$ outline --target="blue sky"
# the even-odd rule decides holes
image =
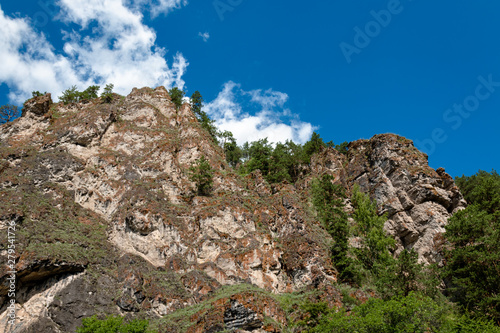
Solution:
[[[223,129],[232,130],[240,143],[267,136],[275,141],[289,139],[304,143],[315,129],[325,140],[337,143],[370,137],[379,133],[395,133],[414,140],[418,147],[429,154],[429,163],[433,168],[443,167],[453,176],[474,174],[479,169],[491,171],[499,166],[500,80],[500,3],[492,1],[430,0],[315,1],[211,0],[58,0],[0,1],[0,104],[13,103],[20,104],[33,90],[50,91],[55,96],[75,83],[81,90],[91,84],[114,83],[118,92],[127,95],[134,86],[180,86],[190,94],[199,89],[207,103],[207,110]]]

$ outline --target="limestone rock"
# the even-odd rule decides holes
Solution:
[[[337,275],[329,254],[330,236],[320,225],[309,206],[307,193],[312,178],[328,172],[349,191],[356,183],[377,202],[380,214],[388,214],[385,230],[396,239],[399,251],[404,248],[416,248],[422,263],[438,262],[440,257],[434,246],[435,239],[443,230],[449,216],[466,205],[450,176],[442,169],[434,170],[428,167],[426,156],[418,151],[409,140],[393,135],[381,135],[351,143],[347,155],[326,148],[312,158],[311,165],[302,167],[302,176],[296,184],[268,184],[258,170],[242,178],[226,163],[223,151],[197,121],[188,104],[176,108],[164,87],[134,89],[128,96],[105,103],[98,99],[84,104],[54,105],[48,95],[28,100],[22,118],[0,128],[0,218],[1,244],[6,244],[6,230],[11,223],[23,228],[16,255],[22,301],[25,305],[12,332],[73,332],[84,317],[99,313],[123,315],[132,318],[138,314],[159,317],[207,299],[224,286],[246,283],[254,285],[269,293],[293,292],[303,288],[325,288],[325,301],[339,305],[340,295],[331,285]],[[190,319],[192,332],[217,332],[229,328],[259,332],[278,332],[280,327],[266,324],[266,316],[283,327],[287,319],[276,301],[264,293],[237,293],[213,301],[213,313],[200,311]],[[189,177],[189,166],[204,155],[214,170],[214,185],[210,196],[196,196],[196,187]],[[5,325],[7,288],[0,287],[0,325]],[[7,274],[4,267],[0,269],[0,286],[6,284]],[[0,256],[5,261],[8,251],[2,246]]]
[[[26,102],[23,108],[22,115],[23,116],[30,114],[37,116],[42,116],[46,114],[49,110],[50,106],[52,103],[51,94],[49,93],[42,96],[38,96],[31,99]]]
[[[348,188],[352,188],[356,184],[377,203],[379,215],[386,214],[388,219],[384,227],[388,233],[395,238],[397,245],[396,254],[405,248],[409,249],[413,248],[419,255],[419,261],[427,264],[441,261],[434,239],[445,231],[444,227],[449,217],[458,210],[465,208],[466,203],[453,180],[442,168],[435,170],[428,166],[427,156],[416,149],[412,141],[393,134],[384,134],[375,136],[369,140],[360,140],[349,143],[348,153],[344,155],[331,151],[326,151],[313,158],[312,166],[313,174],[317,175],[326,172],[333,175],[338,181]]]

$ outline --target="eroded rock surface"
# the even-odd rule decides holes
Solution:
[[[258,170],[243,178],[227,165],[223,152],[202,128],[186,103],[177,110],[164,87],[135,89],[128,96],[105,103],[99,99],[83,104],[53,104],[48,95],[28,101],[22,118],[0,127],[0,226],[2,237],[0,256],[6,261],[5,230],[13,219],[23,233],[16,251],[21,305],[15,327],[1,326],[8,332],[71,332],[80,324],[82,318],[96,313],[119,314],[133,317],[140,313],[157,318],[206,299],[222,286],[245,283],[252,284],[272,293],[290,292],[306,287],[326,286],[337,279],[329,254],[330,237],[311,213],[306,196],[310,179],[327,172],[348,189],[357,184],[377,202],[380,213],[389,215],[385,230],[396,238],[399,249],[415,248],[425,263],[440,261],[439,254],[434,248],[434,238],[441,233],[449,215],[466,205],[453,180],[442,169],[434,170],[428,167],[426,156],[414,148],[412,142],[394,135],[381,135],[351,143],[346,156],[328,148],[316,156],[297,184],[268,185]],[[218,332],[230,327],[243,330],[278,332],[278,326],[286,324],[286,317],[274,300],[262,295],[241,293],[214,301],[214,313],[201,312],[191,318],[191,332]],[[195,185],[189,178],[189,166],[203,155],[215,170],[213,191],[209,197],[197,196]],[[0,325],[5,325],[6,288],[0,286]],[[270,317],[279,325],[265,325],[265,317]],[[7,273],[2,267],[0,279],[5,286]]]
[[[386,214],[388,219],[385,225],[386,231],[397,240],[397,254],[404,248],[409,249],[413,248],[419,255],[419,261],[426,263],[440,262],[441,258],[436,248],[436,237],[444,232],[447,219],[456,211],[465,208],[466,203],[458,188],[451,177],[442,168],[435,170],[428,166],[427,156],[415,148],[412,141],[393,134],[375,135],[371,140],[358,140],[349,144],[348,154],[343,155],[332,149],[326,150],[314,157],[312,164],[313,175],[318,175],[326,172],[333,175],[337,181],[350,190],[357,183],[363,192],[369,193],[371,198],[377,202],[379,215]]]

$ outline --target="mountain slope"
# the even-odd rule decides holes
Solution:
[[[241,178],[225,161],[224,154],[198,122],[187,103],[177,110],[164,87],[135,89],[126,97],[116,96],[110,104],[97,99],[86,103],[64,105],[51,103],[50,94],[27,101],[21,118],[0,128],[0,230],[11,224],[17,225],[17,302],[22,304],[17,311],[18,325],[9,327],[6,306],[8,269],[3,265],[0,271],[1,287],[0,326],[7,332],[73,332],[84,317],[100,313],[157,318],[200,302],[209,302],[213,311],[200,310],[190,318],[192,332],[217,331],[229,327],[277,331],[287,323],[283,311],[271,295],[304,289],[323,289],[324,298],[332,305],[340,303],[340,294],[332,287],[338,275],[328,253],[331,238],[316,219],[308,198],[309,183],[314,178],[328,172],[349,191],[356,183],[376,201],[380,212],[389,214],[385,229],[397,240],[397,252],[405,248],[416,248],[422,262],[439,262],[439,236],[449,215],[466,205],[453,180],[442,169],[434,170],[427,166],[427,157],[414,148],[410,140],[388,134],[351,143],[346,156],[328,148],[314,156],[303,177],[295,184],[268,184],[258,171]],[[189,169],[203,155],[215,171],[211,196],[196,196],[196,185],[190,181]],[[1,257],[7,263],[6,232],[2,232]],[[265,317],[271,317],[273,324],[265,324]],[[254,297],[265,305],[255,306]]]

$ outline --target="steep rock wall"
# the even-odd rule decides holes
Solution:
[[[422,262],[438,262],[440,258],[435,246],[448,217],[466,204],[452,180],[442,169],[434,170],[428,166],[426,156],[414,148],[411,141],[395,135],[380,135],[351,143],[347,155],[328,148],[314,156],[308,170],[296,184],[269,185],[258,171],[243,178],[227,165],[223,152],[201,127],[187,104],[177,110],[164,87],[135,89],[126,97],[116,97],[112,103],[104,103],[98,99],[87,103],[65,105],[51,103],[50,94],[27,101],[21,118],[0,128],[0,229],[4,231],[10,220],[15,219],[23,233],[17,250],[21,307],[16,327],[1,326],[7,332],[24,332],[42,330],[46,332],[73,331],[84,317],[99,312],[130,315],[144,313],[151,317],[159,317],[204,299],[222,286],[249,283],[273,293],[289,292],[305,287],[326,286],[337,279],[328,251],[331,238],[315,218],[307,197],[309,181],[327,172],[350,191],[356,183],[377,202],[380,214],[387,213],[386,231],[397,239],[398,249],[415,248]],[[211,326],[201,318],[218,321],[213,327],[265,328],[261,309],[234,295],[220,304],[217,316],[195,315],[193,329],[200,331]],[[195,185],[189,179],[189,168],[200,156],[205,156],[215,170],[213,191],[209,197],[196,195]],[[0,325],[5,325],[6,289],[0,287]],[[269,300],[273,319],[283,323],[282,312]],[[2,267],[0,279],[5,285],[7,273]],[[3,261],[7,254],[5,245],[0,252]]]

